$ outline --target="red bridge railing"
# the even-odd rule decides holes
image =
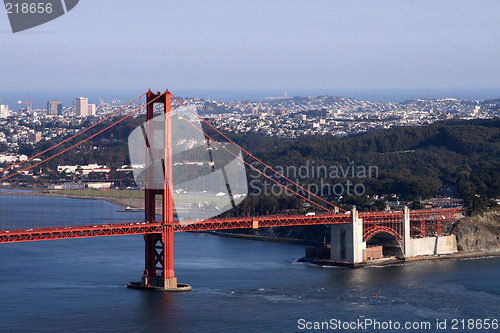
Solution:
[[[44,228],[21,229],[0,231],[0,243],[22,242],[61,239],[97,237],[141,234],[162,233],[163,227],[161,222],[148,223],[144,222],[136,222],[135,223],[103,224],[76,226],[67,226]],[[246,217],[219,219],[213,219],[184,225],[176,224],[173,229],[177,232],[186,231],[199,231],[223,229],[233,229],[267,227],[313,225],[347,223],[351,222],[351,214],[324,214],[311,216],[297,215],[283,215],[256,217]],[[422,220],[429,221],[448,219],[454,219],[460,208],[451,209],[410,211],[410,221],[418,221]],[[403,212],[376,212],[374,213],[359,213],[360,217],[366,225],[401,223],[403,219]]]

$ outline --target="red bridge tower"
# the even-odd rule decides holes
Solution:
[[[164,127],[164,141],[163,172],[164,178],[163,189],[158,189],[153,186],[148,186],[151,179],[148,174],[146,177],[145,198],[145,223],[156,223],[156,197],[161,195],[163,220],[162,223],[162,233],[144,234],[145,246],[145,267],[144,274],[140,282],[133,282],[128,284],[128,287],[144,289],[152,289],[166,291],[190,291],[192,286],[178,283],[173,268],[173,247],[174,237],[173,198],[169,186],[172,182],[172,143],[171,120],[171,93],[167,90],[163,93],[158,92],[155,94],[150,90],[146,93],[147,101],[147,119],[148,121],[154,118],[153,108],[155,103],[162,103],[164,107],[165,118]],[[155,174],[155,161],[151,161],[152,155],[153,135],[148,135],[149,140],[146,140],[146,157],[148,160],[146,173]]]

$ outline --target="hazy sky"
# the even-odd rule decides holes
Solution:
[[[60,18],[25,32],[12,34],[5,12],[0,13],[0,89],[140,89],[152,87],[159,90],[168,87],[199,89],[400,88],[428,88],[437,87],[460,88],[500,88],[500,1],[418,0],[375,1],[293,0],[255,0],[247,1],[229,0],[175,1],[156,0],[80,0],[78,6]]]

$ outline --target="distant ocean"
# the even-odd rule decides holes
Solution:
[[[406,100],[421,98],[435,98],[448,97],[467,100],[480,100],[500,98],[500,88],[484,89],[451,89],[445,88],[409,89],[287,89],[288,97],[299,96],[303,97],[310,96],[326,95],[378,102],[402,102]],[[99,104],[100,99],[109,101],[120,100],[124,103],[128,103],[146,91],[146,87],[144,90],[135,89],[125,90],[49,90],[42,91],[18,90],[0,90],[0,104],[7,104],[11,109],[18,110],[18,100],[25,102],[32,100],[34,108],[46,108],[47,101],[52,100],[62,101],[64,106],[74,106],[75,98],[81,96],[89,98],[89,103]],[[222,90],[176,89],[172,86],[171,91],[179,97],[194,97],[225,101],[263,100],[267,97],[283,96],[286,89],[270,89]],[[157,88],[152,90],[162,90],[166,87]]]

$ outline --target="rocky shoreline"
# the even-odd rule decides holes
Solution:
[[[459,247],[464,251],[474,251],[495,252],[500,251],[500,210],[494,210],[474,216],[465,217],[455,223],[451,231],[452,233],[456,235]]]

